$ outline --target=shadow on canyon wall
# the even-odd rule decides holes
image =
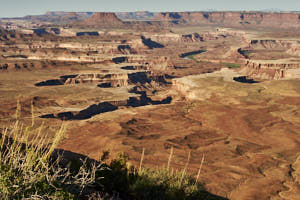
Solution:
[[[250,79],[245,76],[242,76],[238,77],[234,77],[233,80],[237,82],[246,83],[251,84],[255,83],[259,83],[259,82],[252,79]]]

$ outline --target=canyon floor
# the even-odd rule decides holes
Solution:
[[[230,199],[242,200],[251,199],[300,199],[300,36],[293,32],[260,31],[240,29],[190,26],[192,27],[175,27],[157,32],[122,29],[71,29],[80,36],[63,36],[47,33],[39,35],[5,31],[1,31],[0,84],[0,127],[8,126],[15,122],[18,100],[21,107],[21,116],[19,120],[25,124],[31,123],[33,116],[36,126],[43,124],[50,137],[58,130],[62,123],[66,124],[67,130],[60,148],[95,159],[99,159],[103,151],[109,150],[113,156],[119,152],[126,152],[134,165],[138,166],[143,149],[145,149],[143,165],[147,167],[166,166],[172,146],[174,150],[171,167],[175,169],[184,169],[190,151],[191,157],[188,167],[189,173],[196,174],[204,157],[200,178],[209,193]]]

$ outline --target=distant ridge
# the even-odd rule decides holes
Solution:
[[[21,19],[31,21],[44,22],[48,22],[60,24],[68,24],[74,26],[112,27],[121,27],[121,26],[133,24],[146,27],[148,25],[166,26],[189,25],[195,26],[210,25],[224,27],[253,28],[295,29],[300,29],[300,12],[297,11],[289,12],[274,9],[269,10],[253,11],[203,11],[181,12],[150,12],[146,11],[134,12],[66,12],[59,11],[55,12],[48,12],[44,15],[28,16],[21,18],[12,18],[15,19]]]
[[[124,25],[123,21],[117,17],[115,13],[98,12],[96,13],[95,13],[90,17],[83,20],[73,22],[72,25],[79,26],[86,26],[99,27],[103,27],[110,26],[108,27],[120,26]]]
[[[45,14],[41,15],[28,15],[23,17],[11,18],[2,18],[5,19],[15,19],[31,21],[52,22],[50,23],[69,23],[72,21],[84,19],[89,17],[94,13],[90,12],[69,12],[59,11],[55,11],[53,12],[46,12]]]
[[[197,25],[215,25],[225,27],[231,27],[266,28],[273,28],[284,29],[293,28],[300,29],[300,13],[290,13],[292,12],[279,13],[261,12],[257,11],[255,12],[243,11],[237,12],[239,11],[229,12],[218,11],[216,12],[165,12],[158,14],[154,20],[159,21],[170,21],[176,24]]]
[[[118,12],[114,13],[122,20],[129,21],[149,21],[153,19],[157,13],[155,13],[147,11],[139,11],[135,12]]]

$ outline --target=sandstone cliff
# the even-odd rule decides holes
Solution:
[[[255,28],[259,27],[264,28],[278,28],[276,29],[285,28],[300,28],[300,13],[275,13],[253,12],[167,12],[165,13],[161,13],[153,20],[162,21],[169,21],[174,22],[174,24],[202,25],[213,25],[229,27],[244,27]]]
[[[123,26],[124,24],[124,22],[117,17],[114,13],[107,13],[100,12],[93,14],[91,17],[80,21],[76,21],[72,23],[73,26],[77,26],[94,27],[116,27]]]
[[[254,78],[271,80],[276,79],[274,80],[289,78],[299,78],[300,72],[300,64],[299,62],[295,62],[284,60],[271,61],[261,60],[247,60],[241,70],[239,71],[245,74],[249,77]]]

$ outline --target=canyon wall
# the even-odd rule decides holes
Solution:
[[[288,78],[300,78],[300,63],[298,62],[277,61],[255,60],[247,60],[243,66],[240,71],[241,72],[249,77],[259,79],[276,80]]]
[[[262,28],[289,29],[296,29],[300,28],[300,12],[254,12],[237,11],[233,12],[229,11],[217,12],[208,12],[200,11],[198,12],[166,12],[158,13],[148,12],[118,12],[114,13],[102,12],[49,12],[43,15],[30,16],[26,16],[22,18],[12,18],[15,19],[19,19],[28,21],[56,23],[65,24],[69,24],[72,26],[110,27],[128,27],[145,25],[145,27],[153,25],[159,26],[164,25],[210,25],[228,27]]]
[[[74,26],[94,27],[120,27],[124,25],[124,22],[117,17],[115,13],[110,13],[98,12],[96,13],[95,13],[90,17],[86,19],[77,21],[75,21],[71,24]]]
[[[253,12],[164,12],[166,13],[161,13],[153,20],[162,21],[171,21],[177,24],[200,25],[212,25],[232,27],[250,27],[257,28],[255,27],[268,28],[300,28],[300,13],[275,13]]]

